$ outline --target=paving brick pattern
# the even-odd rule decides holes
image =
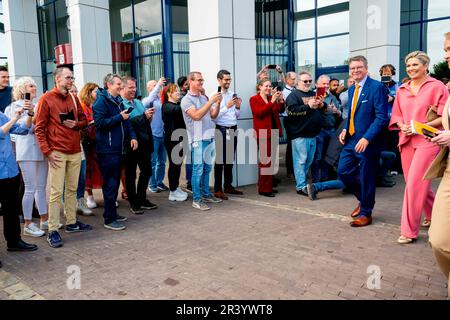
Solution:
[[[256,195],[256,186],[244,187],[245,197],[234,197],[222,204],[216,205],[208,212],[201,212],[191,208],[191,202],[168,203],[168,193],[151,194],[150,199],[159,205],[159,209],[140,216],[130,214],[126,201],[120,201],[120,214],[130,217],[124,232],[113,232],[102,228],[101,208],[95,210],[95,217],[80,217],[83,222],[92,224],[95,230],[84,234],[61,234],[65,242],[63,249],[51,249],[44,239],[26,239],[39,245],[39,250],[32,253],[7,253],[3,237],[0,241],[0,258],[3,263],[3,270],[32,290],[39,298],[54,299],[297,299],[446,299],[447,291],[445,281],[436,264],[427,240],[426,229],[422,230],[419,240],[413,245],[401,246],[395,242],[399,234],[399,225],[404,185],[400,182],[395,188],[378,189],[374,226],[358,229],[349,228],[348,216],[357,204],[352,196],[334,190],[319,194],[319,200],[313,202],[294,193],[293,182],[283,181],[279,196],[272,200]],[[69,290],[66,284],[68,277],[67,268],[72,265],[79,266],[81,271],[81,290]],[[369,266],[379,266],[381,273],[380,290],[370,290],[367,286]],[[35,296],[29,292],[20,297],[0,289],[0,299],[28,298]],[[95,196],[100,199],[100,193],[96,191]]]

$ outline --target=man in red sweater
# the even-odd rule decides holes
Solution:
[[[81,163],[80,130],[87,126],[87,121],[77,97],[68,92],[73,87],[74,78],[71,70],[65,67],[58,67],[53,73],[56,87],[42,96],[39,102],[36,114],[35,133],[42,152],[48,158],[49,166],[49,176],[51,191],[49,203],[49,220],[47,240],[51,247],[58,248],[64,244],[58,232],[60,221],[60,213],[61,199],[64,191],[64,210],[66,221],[65,231],[69,233],[92,230],[91,226],[82,223],[76,219],[76,194]]]

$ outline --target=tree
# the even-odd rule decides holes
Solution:
[[[439,80],[441,80],[444,78],[450,79],[450,70],[447,62],[445,60],[433,66],[433,71],[431,75],[431,76]]]

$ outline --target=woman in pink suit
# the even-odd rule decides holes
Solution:
[[[449,94],[447,89],[443,83],[430,77],[428,73],[430,59],[424,52],[416,51],[409,54],[405,59],[407,73],[411,80],[400,87],[397,94],[389,127],[390,130],[400,130],[399,150],[401,154],[402,166],[406,183],[401,222],[401,235],[397,241],[401,244],[406,244],[414,242],[418,236],[422,211],[426,216],[423,226],[430,226],[432,209],[435,197],[430,185],[430,181],[423,179],[424,174],[441,149],[422,136],[412,134],[411,127],[411,119],[441,129],[442,119],[442,112]],[[427,114],[430,108],[437,111],[439,118],[427,123]]]

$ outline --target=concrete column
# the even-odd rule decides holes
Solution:
[[[111,39],[110,32],[109,5],[109,0],[67,0],[68,12],[70,19],[70,29],[74,68],[74,75],[76,79],[76,84],[79,89],[87,82],[93,82],[102,86],[104,76],[113,71],[112,64]]]
[[[231,90],[235,91],[243,99],[241,118],[238,122],[238,127],[243,130],[252,129],[252,115],[249,104],[249,98],[255,94],[256,78],[256,64],[255,15],[255,7],[254,0],[188,0],[190,55],[190,70],[202,72],[205,82],[204,86],[207,94],[217,90],[217,72],[221,69],[228,69],[232,74],[232,82]],[[240,164],[235,166],[234,175],[234,185],[245,185],[257,183],[257,165]],[[248,144],[240,143],[238,147],[238,154],[249,153]],[[256,143],[252,137],[250,143]]]
[[[35,0],[3,0],[6,47],[9,73],[11,78],[11,86],[15,80],[23,76],[31,76],[36,81],[38,88],[38,93],[42,93],[43,86],[42,81],[42,75],[40,49],[37,17]]]
[[[353,56],[361,54],[366,56],[369,61],[369,71],[371,76],[375,79],[380,79],[379,73],[379,69],[383,64],[390,63],[398,69],[405,66],[399,66],[400,48],[400,18],[401,0],[350,0],[350,55]]]

